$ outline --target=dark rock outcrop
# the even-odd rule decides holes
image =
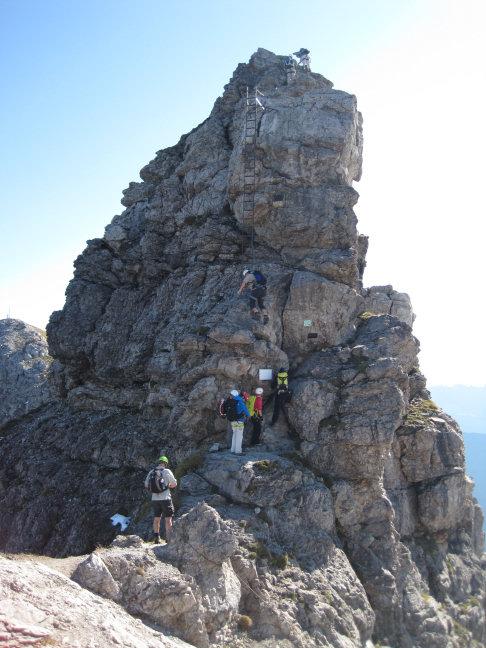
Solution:
[[[357,232],[353,207],[359,197],[351,185],[361,174],[362,130],[355,97],[336,89],[321,75],[301,71],[288,86],[282,58],[260,49],[246,65],[240,65],[207,120],[141,170],[141,183],[131,183],[122,201],[126,209],[107,226],[104,238],[93,240],[77,260],[63,311],[53,313],[47,330],[51,356],[50,385],[58,401],[48,402],[35,414],[9,426],[3,445],[0,546],[9,551],[35,551],[58,556],[91,552],[97,543],[108,544],[116,533],[108,518],[118,512],[131,517],[128,533],[149,537],[151,520],[141,487],[146,471],[161,450],[182,472],[185,460],[199,452],[198,469],[180,480],[178,517],[168,545],[150,551],[140,542],[95,553],[79,570],[77,578],[89,588],[160,624],[163,620],[146,595],[152,587],[169,601],[173,586],[177,595],[167,627],[194,645],[221,645],[222,640],[240,641],[235,624],[240,613],[255,620],[244,647],[275,638],[279,646],[364,646],[373,638],[396,648],[457,648],[464,644],[486,646],[485,616],[486,584],[481,513],[465,470],[462,435],[456,423],[432,403],[418,361],[419,344],[412,333],[413,315],[409,298],[387,286],[362,288],[367,240]],[[276,426],[263,428],[263,445],[240,457],[208,450],[217,443],[224,447],[227,423],[217,417],[218,397],[235,387],[249,391],[259,384],[260,369],[288,367],[294,396]],[[243,207],[246,86],[262,91],[265,110],[258,110],[254,231]],[[242,268],[255,265],[268,276],[268,325],[250,319],[247,300],[237,297]],[[144,586],[120,566],[129,563],[151,573]],[[271,405],[268,383],[264,383],[266,423]],[[198,618],[189,637],[187,617]]]

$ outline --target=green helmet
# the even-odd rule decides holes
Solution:
[[[169,463],[167,457],[163,456],[161,456],[160,458],[159,456],[158,463],[165,462],[167,464]]]

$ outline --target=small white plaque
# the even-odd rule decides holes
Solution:
[[[259,380],[261,381],[268,380],[272,380],[272,369],[259,369]]]

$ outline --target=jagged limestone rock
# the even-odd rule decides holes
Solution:
[[[410,326],[412,326],[415,318],[409,296],[405,293],[399,293],[392,288],[389,284],[388,286],[376,286],[366,289],[363,293],[365,304],[364,311],[373,314],[389,314],[394,316],[403,321]]]
[[[216,374],[219,389],[223,380],[247,377],[254,382],[263,361],[273,366],[284,359],[272,356],[281,355],[283,324],[288,326],[286,347],[293,348],[303,326],[292,333],[293,310],[300,308],[297,288],[306,278],[310,291],[320,276],[328,279],[323,285],[321,299],[337,308],[331,314],[336,332],[316,304],[308,310],[319,333],[316,344],[331,346],[352,334],[354,316],[362,309],[361,298],[347,286],[359,286],[359,247],[353,206],[358,196],[349,184],[361,175],[361,119],[353,96],[332,89],[330,82],[319,76],[299,79],[289,94],[279,57],[260,49],[249,65],[239,69],[214,108],[209,118],[175,147],[162,152],[141,172],[143,183],[133,183],[124,194],[125,213],[113,220],[103,240],[92,241],[76,263],[75,279],[69,286],[65,310],[53,314],[49,328],[49,341],[62,365],[56,364],[57,378],[62,373],[72,406],[87,404],[90,391],[94,402],[100,403],[96,382],[102,382],[107,404],[120,402],[112,391],[133,390],[133,406],[153,402],[149,381],[166,388],[167,378],[191,371],[187,379]],[[245,222],[241,204],[246,96],[240,94],[242,82],[257,84],[265,94],[266,110],[260,114],[255,225],[258,263],[269,279],[269,309],[272,321],[266,328],[254,326],[247,320],[248,306],[235,296],[242,259],[249,254],[249,222]],[[225,372],[220,363],[238,355],[239,344],[233,335],[240,329],[256,329],[243,347],[245,359],[250,346],[255,362],[254,369],[246,365]],[[194,348],[183,345],[188,333],[201,338]],[[275,194],[281,195],[284,207],[273,208]],[[293,276],[292,267],[316,273]],[[292,281],[291,300],[286,295]]]
[[[135,537],[133,542],[115,541],[113,547],[92,554],[78,566],[72,578],[82,585],[119,603],[131,614],[141,615],[199,648],[208,648],[208,635],[203,622],[204,611],[202,597],[192,578],[185,577],[178,569],[157,560],[153,553],[139,538]]]
[[[124,645],[136,648],[190,648],[194,645],[164,634],[152,628],[125,612],[120,606],[81,587],[58,569],[45,565],[38,561],[24,557],[8,558],[0,555],[0,635],[3,646],[67,645],[75,647],[95,645],[101,648],[111,648],[115,645]]]
[[[0,429],[7,424],[33,412],[53,399],[47,383],[48,370],[52,360],[49,354],[46,338],[41,330],[15,319],[0,320]]]
[[[115,512],[130,516],[129,534],[151,535],[151,514],[141,483],[160,452],[179,470],[192,461],[198,473],[181,478],[176,519],[170,542],[149,554],[143,545],[111,548],[104,563],[116,585],[94,564],[93,587],[104,588],[138,615],[151,599],[139,599],[134,564],[169,574],[174,592],[191,603],[181,611],[174,602],[174,628],[184,625],[188,612],[198,620],[194,641],[253,647],[363,646],[372,639],[395,648],[459,648],[464,642],[486,644],[484,603],[486,592],[482,514],[465,471],[463,443],[458,426],[430,402],[425,378],[420,372],[410,299],[389,286],[362,288],[367,239],[357,232],[353,207],[358,197],[351,184],[361,176],[361,119],[354,96],[336,90],[322,75],[300,71],[288,86],[282,58],[262,49],[238,68],[207,120],[143,168],[140,183],[130,183],[121,202],[126,208],[78,258],[63,310],[53,314],[48,327],[49,349],[54,358],[49,383],[62,402],[46,404],[32,417],[10,425],[2,445],[0,546],[10,551],[39,551],[56,556],[91,552],[97,543],[109,544],[116,532],[108,521]],[[269,424],[273,403],[265,381],[263,444],[239,458],[213,448],[225,448],[228,423],[216,415],[219,397],[233,388],[251,391],[259,384],[259,369],[288,367],[293,396],[272,428]],[[254,220],[255,238],[252,250],[251,222],[243,207],[246,87],[261,89],[265,111],[258,110]],[[260,268],[268,278],[268,325],[249,318],[248,295],[237,296],[243,267]],[[237,611],[255,622],[244,641],[236,629]],[[220,547],[211,537],[209,562],[203,544],[209,533],[224,539]],[[162,613],[155,603],[150,618],[162,624]],[[160,579],[150,581],[151,593],[160,591]],[[30,470],[34,487],[23,478]]]

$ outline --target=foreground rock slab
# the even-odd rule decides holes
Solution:
[[[0,646],[4,648],[55,645],[73,648],[126,646],[132,648],[190,648],[190,645],[176,638],[167,637],[163,633],[144,624],[141,620],[131,617],[122,607],[83,588],[59,572],[39,562],[26,561],[0,556]]]

